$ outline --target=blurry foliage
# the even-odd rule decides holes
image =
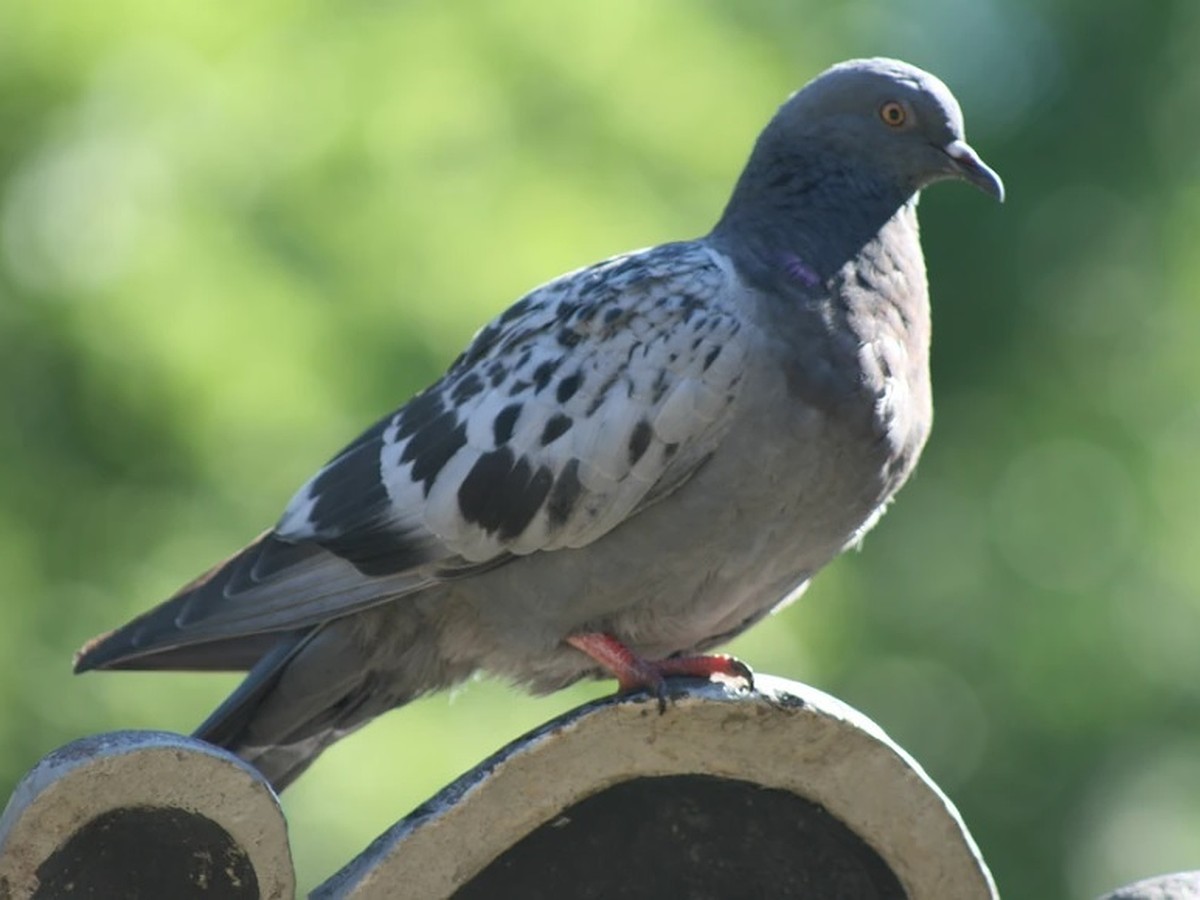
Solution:
[[[937,426],[918,476],[863,549],[830,567],[804,599],[733,646],[760,669],[813,682],[862,707],[907,746],[957,802],[1009,898],[1085,897],[1139,876],[1200,865],[1200,554],[1199,254],[1200,208],[1200,5],[1099,0],[779,2],[382,2],[229,4],[20,0],[0,6],[0,565],[0,783],[10,785],[44,752],[85,733],[121,727],[191,729],[236,681],[233,676],[105,674],[73,679],[69,657],[83,639],[132,617],[272,522],[296,486],[359,428],[430,381],[485,319],[541,280],[618,251],[704,232],[715,218],[758,130],[785,94],[838,58],[880,53],[905,57],[942,75],[963,100],[972,141],[1007,180],[1011,201],[1001,209],[956,186],[934,189],[921,206],[934,299]],[[603,684],[535,700],[483,681],[390,715],[328,754],[286,798],[303,883],[312,886],[440,785],[528,727],[611,686]]]

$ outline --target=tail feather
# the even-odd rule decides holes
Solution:
[[[275,636],[276,644],[257,662],[237,689],[197,729],[193,736],[231,751],[258,769],[279,792],[305,771],[324,749],[380,714],[413,698],[420,690],[408,691],[376,672],[353,637],[352,629],[333,624]]]
[[[435,642],[414,640],[423,622],[419,614],[405,619],[393,605],[387,613],[378,608],[384,603],[431,584],[436,575],[406,571],[387,576],[365,576],[349,562],[315,543],[291,543],[270,532],[187,586],[163,604],[121,628],[88,642],[76,657],[75,670],[114,669],[240,670],[248,673],[239,687],[195,732],[196,737],[226,749],[260,769],[277,790],[282,790],[304,771],[325,748],[387,710],[464,675],[441,659]]]
[[[317,628],[288,635],[271,635],[275,644],[256,661],[240,684],[195,730],[193,737],[235,751],[239,737],[248,727],[256,712],[283,675],[287,665],[312,637]]]

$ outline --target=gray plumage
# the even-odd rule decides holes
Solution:
[[[298,491],[275,528],[144,616],[83,648],[75,668],[249,669],[247,680],[196,732],[257,765],[279,789],[291,782],[326,746],[380,713],[482,670],[543,693],[603,672],[594,660],[563,641],[575,635],[604,632],[647,660],[701,652],[741,632],[804,587],[813,574],[868,530],[914,467],[931,425],[928,299],[916,214],[917,191],[941,179],[963,179],[1001,199],[1002,184],[965,143],[959,106],[941,81],[903,62],[876,59],[841,63],[792,96],[764,130],[718,224],[707,237],[627,254],[558,278],[526,296],[480,332],[443,378],[358,438]]]

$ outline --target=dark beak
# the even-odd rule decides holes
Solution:
[[[951,173],[973,185],[1003,203],[1005,193],[1003,183],[997,173],[984,163],[975,151],[964,140],[955,140],[942,148],[951,161]]]

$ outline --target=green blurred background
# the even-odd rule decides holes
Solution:
[[[128,727],[190,730],[235,684],[235,676],[70,674],[71,653],[87,638],[140,612],[273,522],[296,486],[355,432],[433,379],[481,323],[540,281],[615,252],[704,232],[714,220],[758,130],[790,91],[839,58],[897,55],[937,72],[962,99],[972,142],[1009,184],[1003,208],[958,185],[931,190],[921,208],[934,303],[936,428],[917,477],[863,548],[826,570],[806,598],[732,646],[758,669],[815,683],[864,709],[911,750],[956,801],[1008,898],[1087,897],[1140,876],[1200,865],[1200,405],[1200,56],[1200,3],[1102,0],[725,0],[257,3],[19,0],[0,5],[0,500],[0,786],[7,790],[44,752],[86,733]],[[534,700],[485,679],[390,715],[331,751],[285,798],[302,885],[313,886],[434,790],[522,731],[611,687],[601,683]]]

